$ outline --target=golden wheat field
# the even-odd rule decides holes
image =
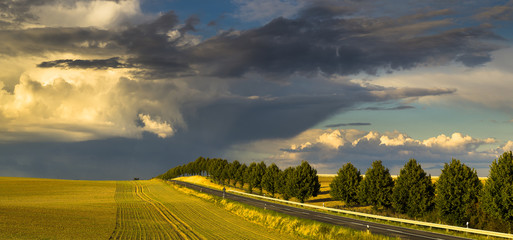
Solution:
[[[158,180],[138,181],[85,181],[15,178],[0,177],[0,184],[0,233],[0,239],[296,239],[294,235],[285,234],[245,220],[210,202],[180,191],[166,183]]]

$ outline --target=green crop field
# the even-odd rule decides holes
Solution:
[[[116,221],[116,205],[114,198],[116,183],[112,181],[79,181],[23,178],[0,178],[0,239],[108,239],[114,229]]]
[[[293,236],[285,235],[256,224],[245,221],[241,218],[213,204],[183,193],[161,181],[155,180],[145,181],[119,182],[116,193],[116,201],[119,207],[116,228],[112,235],[112,239],[293,239]]]
[[[159,180],[141,181],[81,181],[0,177],[0,239],[296,239],[296,236],[288,235],[245,220],[205,200],[186,194]]]

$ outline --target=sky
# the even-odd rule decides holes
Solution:
[[[439,176],[444,165],[455,158],[476,170],[479,176],[486,177],[491,163],[502,153],[513,149],[513,14],[513,1],[474,1],[430,0],[426,1],[310,0],[227,0],[214,1],[185,0],[4,0],[0,5],[0,176],[82,179],[113,179],[152,178],[171,168],[195,160],[198,156],[226,158],[231,161],[276,163],[281,168],[298,165],[305,159],[321,173],[334,174],[349,161],[364,173],[374,160],[380,160],[395,175],[410,158],[415,158],[430,175]]]

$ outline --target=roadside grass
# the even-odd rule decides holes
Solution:
[[[114,200],[116,185],[114,181],[86,181],[64,180],[44,179],[0,177],[0,239],[108,239],[115,225],[116,215],[116,204]]]
[[[236,215],[241,217],[246,220],[277,231],[288,234],[293,234],[297,237],[312,239],[361,239],[368,240],[399,239],[378,235],[374,235],[369,233],[351,229],[329,224],[320,223],[315,221],[303,219],[255,207],[221,198],[179,186],[172,183],[168,183],[177,190],[215,204]],[[194,177],[191,181],[202,182],[204,181]],[[182,181],[187,179],[181,178]]]
[[[395,213],[391,211],[380,211],[375,210],[370,206],[347,206],[344,202],[332,200],[329,192],[330,190],[329,185],[334,178],[334,176],[319,176],[321,187],[320,191],[317,197],[310,198],[304,203],[320,206],[324,205],[326,207],[335,208],[366,213],[399,218],[411,219],[406,215]],[[441,229],[432,228],[414,225],[391,222],[376,219],[372,219],[346,214],[338,213],[316,209],[311,209],[314,211],[318,211],[334,215],[375,222],[410,228],[420,230],[450,235],[475,239],[489,240],[490,239],[501,239],[503,238],[489,237],[481,235],[470,234],[452,231],[448,231]],[[203,176],[192,176],[188,177],[181,177],[175,179],[182,181],[210,187],[217,189],[221,189],[224,187],[217,184]],[[235,188],[231,186],[227,187],[227,189],[231,188],[235,190],[247,190],[247,185],[244,185],[244,188]],[[432,181],[435,182],[439,177],[432,177]],[[253,194],[258,194],[258,190],[253,189]],[[276,194],[274,198],[281,198],[280,194]],[[415,219],[413,220],[426,221],[426,219]],[[294,198],[288,200],[299,202]],[[481,178],[480,181],[485,181],[487,178]],[[435,218],[428,215],[426,218]],[[263,193],[267,193],[264,190]]]

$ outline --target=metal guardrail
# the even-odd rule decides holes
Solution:
[[[413,220],[382,216],[345,210],[324,207],[308,204],[300,203],[279,199],[261,196],[259,195],[251,194],[233,190],[228,190],[226,191],[234,192],[239,194],[251,196],[278,202],[302,206],[305,207],[320,209],[335,212],[358,216],[395,222],[404,223],[420,226],[442,229],[455,231],[464,232],[489,236],[513,239],[513,234],[503,233],[484,230],[469,228],[448,225],[432,223]]]

